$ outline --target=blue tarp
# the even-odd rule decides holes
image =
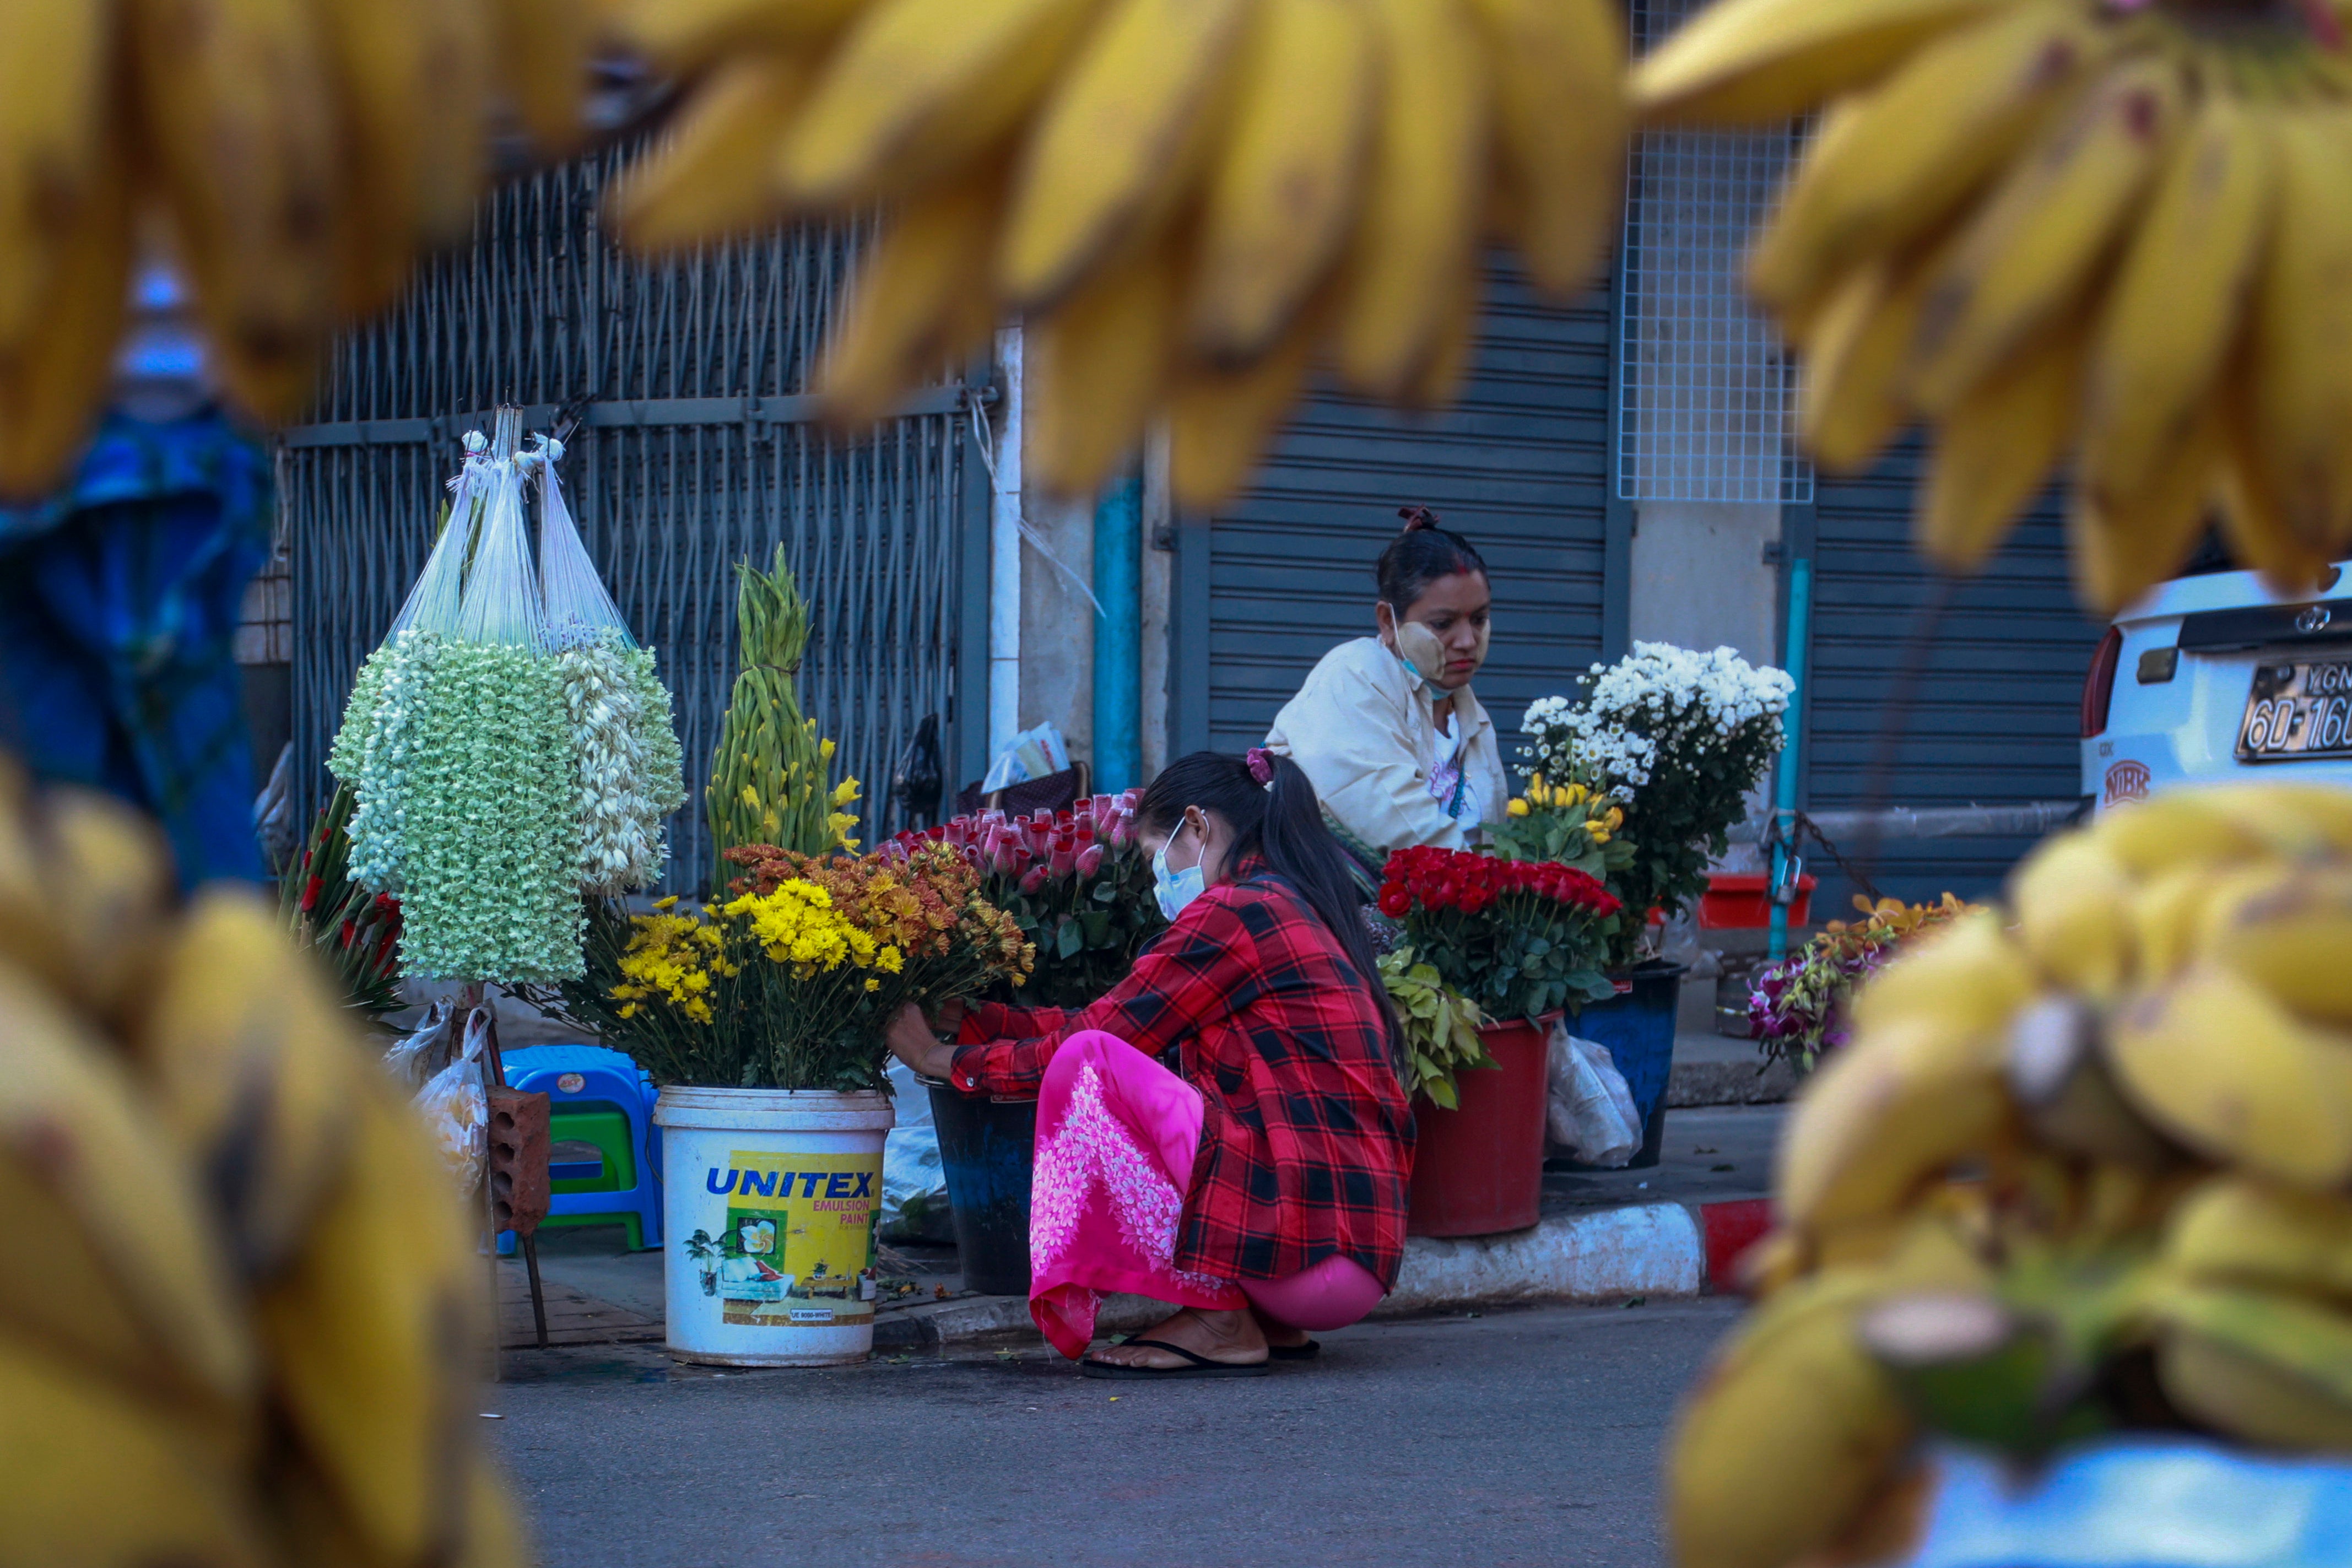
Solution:
[[[233,644],[245,587],[268,556],[273,496],[269,458],[262,447],[215,411],[163,424],[109,416],[67,488],[40,503],[0,510],[0,742],[22,756],[38,777],[99,788],[135,804],[161,821],[175,853],[182,883],[265,875],[250,817],[256,785]]]

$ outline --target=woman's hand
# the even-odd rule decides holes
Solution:
[[[938,1039],[921,1009],[913,1003],[908,1003],[893,1017],[886,1029],[885,1043],[891,1053],[919,1075],[943,1080],[951,1078],[956,1046]]]

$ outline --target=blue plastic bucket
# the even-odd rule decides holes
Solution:
[[[1610,1000],[1588,1004],[1568,1022],[1570,1033],[1606,1047],[1618,1071],[1622,1075],[1643,1125],[1643,1144],[1629,1163],[1638,1168],[1659,1163],[1668,1081],[1670,1077],[1683,965],[1657,960],[1618,977],[1622,990]]]

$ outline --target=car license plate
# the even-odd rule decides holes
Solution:
[[[2311,757],[2352,755],[2352,661],[2295,664],[2264,664],[2255,668],[2235,749],[2238,759],[2248,762],[2271,762]]]

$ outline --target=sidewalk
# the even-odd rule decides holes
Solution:
[[[1660,1164],[1648,1170],[1546,1173],[1542,1218],[1533,1229],[1500,1237],[1458,1240],[1411,1239],[1397,1289],[1375,1315],[1399,1317],[1546,1301],[1607,1301],[1685,1297],[1728,1286],[1727,1265],[1766,1226],[1771,1151],[1784,1107],[1771,1103],[1669,1109]],[[542,1231],[539,1251],[553,1344],[659,1341],[662,1322],[662,1253],[623,1251],[618,1226]],[[979,1295],[963,1290],[951,1248],[886,1247],[879,1272],[902,1291],[877,1312],[877,1352],[923,1352],[1037,1342],[1024,1298]],[[511,1352],[535,1343],[526,1279],[519,1258],[501,1264],[501,1342]],[[1112,1297],[1099,1319],[1105,1332],[1129,1331],[1154,1321],[1169,1309],[1139,1297]],[[1724,1041],[1749,1053],[1748,1041]]]

